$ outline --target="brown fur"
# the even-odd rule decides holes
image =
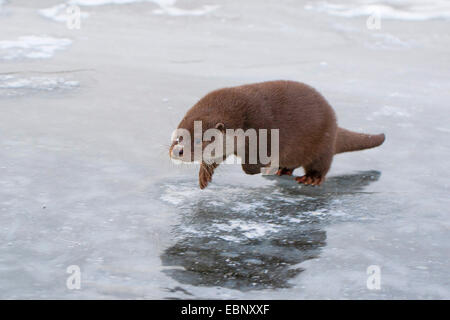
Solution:
[[[305,171],[305,176],[294,178],[299,182],[307,184],[317,185],[322,182],[330,167],[334,154],[376,147],[383,143],[385,134],[369,135],[352,132],[342,128],[338,128],[334,111],[322,95],[308,85],[292,81],[270,81],[265,82],[215,90],[204,97],[190,109],[177,127],[189,130],[193,138],[194,120],[202,120],[204,131],[222,122],[227,129],[272,129],[279,129],[279,153],[280,175],[302,166]],[[202,163],[199,175],[200,188],[204,188],[211,179],[216,165],[212,166]],[[262,164],[243,164],[242,169],[248,174],[261,173]]]

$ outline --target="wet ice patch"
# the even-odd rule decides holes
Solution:
[[[57,38],[46,36],[22,36],[15,40],[4,40],[0,41],[0,59],[6,60],[25,59],[40,59],[51,58],[55,52],[66,49],[72,42],[72,40],[64,38]]]
[[[221,213],[213,223],[197,229],[195,224],[190,224],[189,229],[184,225],[180,228],[190,233],[194,231],[198,234],[214,234],[222,236],[230,236],[232,232],[235,237],[240,240],[247,238],[252,239],[262,237],[279,229],[279,224],[286,224],[288,221],[278,218],[284,215],[279,213],[285,207],[299,205],[303,200],[312,198],[296,194],[297,199],[278,191],[274,187],[263,188],[242,188],[234,186],[212,185],[201,191],[196,186],[186,182],[173,185],[169,184],[164,186],[160,199],[168,204],[173,205],[191,215],[205,207],[209,212]],[[302,212],[293,212],[296,216]]]
[[[163,265],[177,268],[169,268],[164,271],[179,282],[196,286],[218,286],[246,291],[270,288],[282,288],[290,286],[289,280],[301,272],[301,263],[306,260],[316,258],[326,243],[326,233],[325,228],[330,221],[353,221],[357,217],[367,217],[367,212],[362,208],[359,214],[354,209],[350,215],[342,208],[346,204],[340,200],[361,202],[361,190],[371,182],[376,181],[380,174],[372,171],[355,174],[329,178],[321,188],[304,187],[276,178],[268,184],[261,184],[250,187],[234,180],[229,182],[220,179],[203,190],[199,189],[196,181],[180,180],[180,176],[173,181],[165,180],[161,187],[160,199],[168,205],[175,207],[179,215],[179,221],[174,225],[173,234],[175,242],[160,255]]]
[[[195,184],[177,181],[177,184],[166,184],[163,188],[160,199],[166,203],[176,207],[182,212],[183,218],[192,216],[194,220],[207,213],[212,222],[205,224],[189,223],[179,225],[177,235],[182,237],[187,234],[208,237],[217,237],[224,240],[241,242],[249,240],[264,239],[284,229],[296,228],[300,224],[325,221],[331,217],[336,218],[341,218],[345,216],[344,212],[330,208],[336,204],[322,195],[317,197],[303,194],[298,186],[294,185],[279,187],[271,185],[255,188],[250,188],[222,185],[211,185],[201,191]]]
[[[234,206],[231,209],[231,210],[239,212],[249,212],[254,211],[259,209],[263,209],[266,204],[264,202],[260,201],[258,202],[242,203],[238,203]]]
[[[282,202],[280,198],[291,196],[270,188],[248,188],[223,185],[218,186],[210,185],[206,190],[198,190],[193,183],[177,181],[174,185],[169,183],[162,187],[161,200],[180,209],[181,221],[175,226],[174,235],[177,242],[166,250],[161,257],[164,266],[183,266],[176,270],[166,270],[167,273],[181,283],[196,285],[219,286],[243,290],[253,290],[274,287],[289,287],[288,280],[300,272],[301,268],[289,268],[305,260],[315,257],[325,241],[325,233],[313,221],[323,221],[313,216],[308,220],[302,218],[302,209],[291,202]],[[312,199],[297,194],[298,199]],[[307,208],[314,209],[315,205],[304,204]]]
[[[48,76],[30,76],[0,75],[0,97],[22,96],[28,93],[43,92],[50,92],[68,90],[79,87],[79,82],[77,81],[66,79],[62,77]]]
[[[254,223],[246,221],[239,219],[234,219],[227,221],[227,223],[219,223],[213,224],[213,227],[230,234],[222,235],[223,236],[234,236],[235,241],[246,239],[255,239],[278,231],[281,228],[277,225],[272,223]],[[237,237],[237,235],[241,235],[241,237]]]
[[[341,4],[326,2],[310,3],[305,6],[305,10],[313,10],[319,12],[323,12],[331,15],[349,18],[356,17],[373,15],[374,13],[379,14],[381,19],[390,19],[412,21],[422,21],[434,19],[450,19],[450,3],[447,1],[401,1],[396,3],[392,1],[385,0],[372,3],[365,1],[356,1],[352,4]]]

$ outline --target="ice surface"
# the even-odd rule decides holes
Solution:
[[[3,3],[0,21],[0,283],[0,298],[176,298],[263,299],[354,298],[359,299],[450,298],[449,166],[450,37],[444,1],[378,1],[377,5],[391,8],[391,16],[385,19],[381,13],[381,30],[367,30],[368,5],[375,5],[373,1],[328,2],[296,1],[130,1],[75,1],[88,16],[77,30],[41,17],[40,10],[68,3],[46,0],[33,3],[21,0]],[[291,79],[305,82],[320,90],[335,109],[340,126],[357,131],[386,134],[387,140],[380,148],[336,156],[325,185],[319,188],[299,186],[289,180],[245,175],[237,165],[220,165],[206,190],[198,189],[198,165],[173,165],[167,157],[171,133],[191,105],[208,92],[216,88],[272,79]],[[77,264],[81,270],[81,290],[68,290],[66,267]],[[368,290],[366,269],[373,264],[381,268],[381,290]],[[215,5],[215,10],[196,15],[155,14],[155,10],[175,8],[194,12]],[[61,7],[53,13],[63,23],[65,10]]]
[[[26,77],[14,75],[7,75],[1,76],[0,74],[0,96],[7,97],[30,94],[30,93],[42,91],[55,91],[73,89],[79,87],[79,81],[69,80],[62,77],[49,76],[32,76]]]
[[[37,59],[50,58],[54,55],[55,51],[63,50],[73,42],[69,39],[65,38],[57,38],[46,36],[33,36],[22,36],[15,40],[0,40],[0,59],[8,60],[28,58],[29,59]]]

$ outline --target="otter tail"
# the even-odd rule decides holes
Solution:
[[[337,136],[335,148],[335,154],[346,152],[362,150],[371,148],[376,147],[382,144],[385,139],[385,135],[383,134],[372,135],[353,132],[342,128],[338,128],[337,132]]]

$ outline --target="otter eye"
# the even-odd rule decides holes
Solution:
[[[196,138],[195,140],[195,144],[200,144],[201,143],[201,139],[200,138]]]
[[[181,135],[180,138],[179,136],[176,140],[175,139],[176,143],[178,143],[182,142],[183,138]]]

